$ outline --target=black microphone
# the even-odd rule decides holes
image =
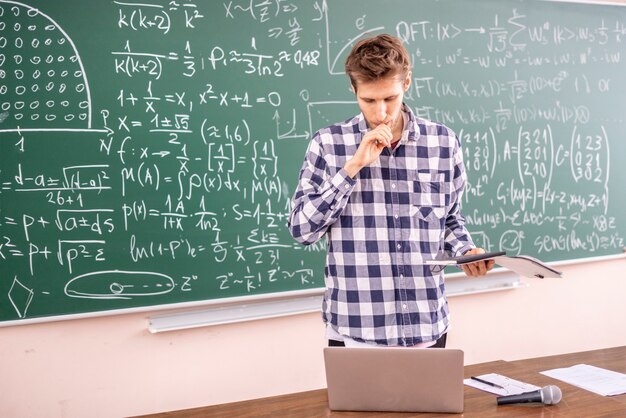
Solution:
[[[542,388],[542,389],[515,395],[501,396],[497,397],[497,405],[502,405],[520,403],[531,403],[536,402],[550,405],[559,403],[562,398],[562,393],[559,387],[554,385],[550,385]]]

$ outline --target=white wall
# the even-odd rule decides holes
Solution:
[[[325,387],[322,352],[325,342],[319,313],[283,318],[150,335],[146,328],[148,313],[115,316],[0,328],[0,417],[117,417],[175,410],[315,389]],[[622,323],[626,315],[626,259],[563,267],[565,279],[526,279],[530,287],[508,291],[450,298],[453,325],[447,346],[465,350],[467,364],[503,359],[508,360],[626,345],[626,328]]]

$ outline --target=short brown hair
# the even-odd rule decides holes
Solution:
[[[353,87],[356,89],[356,81],[368,82],[373,81],[389,76],[401,75],[403,79],[407,75],[411,68],[409,55],[402,43],[400,39],[387,34],[383,34],[364,39],[358,42],[353,48],[346,60],[345,67],[346,73],[349,77]]]

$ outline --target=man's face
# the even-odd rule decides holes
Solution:
[[[399,76],[392,76],[371,82],[356,81],[356,95],[359,107],[365,118],[370,129],[374,129],[382,123],[386,123],[390,128],[395,129],[399,121],[404,94],[410,84],[411,73],[409,72],[404,80]]]

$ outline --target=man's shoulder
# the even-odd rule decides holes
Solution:
[[[442,123],[422,118],[415,116],[415,122],[418,132],[422,135],[431,135],[444,136],[449,137],[456,138],[455,132],[450,128]]]
[[[338,135],[351,134],[359,132],[360,130],[359,126],[361,119],[360,115],[356,115],[340,122],[338,122],[320,129],[316,132],[321,135],[327,134]]]
[[[318,141],[322,146],[331,144],[336,145],[355,145],[358,141],[359,135],[362,129],[360,115],[358,115],[353,117],[317,130],[314,136],[314,140]]]

